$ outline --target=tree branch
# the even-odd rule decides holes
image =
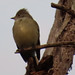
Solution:
[[[63,5],[55,4],[56,3],[51,3],[51,7],[56,8],[58,9],[66,12],[74,17],[75,17],[75,11],[72,10],[68,8]]]
[[[58,47],[70,45],[75,45],[75,41],[65,41],[56,43],[49,44],[39,45],[32,47],[25,48],[22,50],[20,49],[16,50],[15,54],[16,53],[21,53],[19,52],[24,51],[28,50],[26,51],[31,50],[36,50],[45,48],[54,47]]]

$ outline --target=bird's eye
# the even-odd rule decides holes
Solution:
[[[20,14],[17,15],[20,16]]]

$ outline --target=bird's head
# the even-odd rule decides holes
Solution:
[[[32,16],[28,13],[27,9],[23,9],[25,8],[21,9],[16,13],[15,17],[10,18],[15,20],[21,18],[27,17],[32,18]]]

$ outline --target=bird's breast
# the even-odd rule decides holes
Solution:
[[[24,25],[14,25],[13,29],[13,33],[14,39],[18,47],[19,45],[20,48],[32,46],[37,44],[38,37],[37,30],[35,27],[36,26],[30,25],[32,26],[26,25],[22,24]]]

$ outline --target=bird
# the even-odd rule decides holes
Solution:
[[[28,9],[23,8],[19,10],[14,17],[10,18],[13,19],[15,20],[13,21],[15,21],[12,29],[13,35],[14,40],[18,49],[22,49],[27,48],[32,46],[33,47],[37,45],[40,45],[40,36],[39,25],[38,24],[29,13],[27,10]],[[20,54],[25,62],[29,62],[28,61],[30,57],[35,58],[35,55],[39,61],[40,59],[40,49],[37,50],[33,50],[27,51],[28,50],[21,52],[20,53]]]

